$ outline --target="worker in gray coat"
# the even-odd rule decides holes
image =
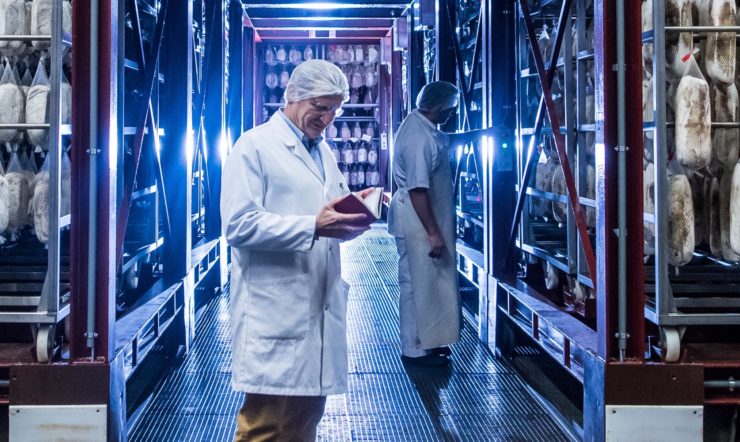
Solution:
[[[420,92],[416,102],[417,108],[404,120],[396,136],[394,147],[394,176],[398,189],[391,202],[389,216],[389,233],[395,237],[399,256],[400,312],[400,328],[403,362],[425,365],[445,365],[451,352],[449,345],[459,341],[461,320],[455,261],[455,245],[453,191],[453,176],[448,158],[449,137],[437,128],[455,114],[459,101],[457,88],[450,83],[441,81],[427,84]]]

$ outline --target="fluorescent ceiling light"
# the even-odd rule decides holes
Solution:
[[[294,7],[319,10],[333,10],[338,9],[345,8],[350,5],[338,3],[318,2],[316,3],[308,3],[304,5],[294,5]]]
[[[394,4],[372,3],[368,4],[346,3],[318,2],[311,2],[307,3],[269,4],[248,4],[244,6],[248,9],[266,8],[275,9],[290,9],[325,10],[348,9],[402,9],[408,7],[408,4]]]

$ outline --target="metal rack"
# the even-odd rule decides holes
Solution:
[[[62,138],[72,134],[69,126],[61,127],[61,92],[63,55],[65,50],[72,47],[72,37],[62,31],[62,1],[56,1],[52,3],[51,35],[0,36],[1,41],[49,41],[50,59],[49,124],[0,125],[0,128],[25,130],[35,128],[48,130],[48,152],[50,188],[49,236],[47,250],[43,250],[37,243],[23,241],[6,256],[0,257],[2,268],[0,274],[0,323],[30,324],[33,328],[35,341],[35,355],[38,362],[47,362],[51,359],[56,343],[56,328],[69,314],[69,260],[68,235],[64,232],[70,225],[70,216],[60,216],[61,186]],[[39,68],[45,69],[40,63]]]
[[[594,282],[589,272],[583,241],[595,242],[594,224],[588,224],[588,238],[580,234],[571,201],[566,195],[535,188],[533,183],[535,164],[542,161],[543,151],[555,162],[559,161],[557,151],[546,148],[555,138],[548,116],[545,122],[542,92],[530,46],[537,48],[539,42],[532,42],[522,18],[517,21],[517,102],[523,104],[517,107],[518,178],[516,192],[526,194],[515,245],[522,251],[548,264],[549,270],[569,281],[558,289],[561,293],[556,300],[571,303],[580,311],[590,312],[595,301]],[[532,23],[541,32],[545,28],[553,32],[562,31],[560,52],[554,55],[555,38],[551,34],[549,44],[551,53],[543,55],[546,69],[552,71],[559,87],[561,118],[560,133],[563,137],[569,165],[572,170],[580,205],[589,211],[595,211],[596,201],[592,195],[589,199],[587,190],[588,168],[594,168],[593,142],[595,129],[594,116],[586,113],[587,100],[593,100],[594,89],[588,85],[589,70],[593,70],[593,41],[587,39],[587,28],[593,20],[593,7],[588,5],[586,0],[575,0],[567,11],[563,11],[565,2],[542,2],[531,11]],[[553,220],[551,212],[544,219],[532,215],[531,206],[536,202],[547,205],[560,204],[565,206],[565,220]],[[574,300],[570,294],[575,290],[588,293],[587,297],[579,296]],[[590,219],[595,219],[595,214],[591,214]],[[557,165],[554,173],[562,166]]]
[[[673,122],[667,120],[666,97],[667,80],[665,60],[667,35],[684,31],[702,34],[713,31],[740,32],[740,26],[666,26],[664,1],[653,1],[652,30],[642,33],[642,44],[652,44],[654,49],[652,70],[653,80],[653,104],[654,118],[652,122],[644,122],[644,130],[654,133],[652,155],[655,166],[655,185],[654,189],[655,215],[645,214],[646,223],[655,225],[655,253],[645,269],[646,298],[645,318],[659,327],[663,343],[661,357],[668,362],[677,362],[681,355],[681,341],[687,327],[700,326],[722,327],[740,325],[740,309],[737,300],[740,293],[740,264],[726,262],[701,249],[695,249],[692,261],[684,267],[674,267],[668,264],[669,206],[669,192],[666,165],[668,161],[667,131],[673,128]],[[738,123],[713,123],[712,128],[740,127]]]
[[[123,172],[118,175],[118,205],[117,259],[118,263],[116,305],[119,319],[132,311],[140,299],[161,275],[161,251],[165,245],[164,235],[170,222],[164,188],[160,153],[166,132],[160,125],[160,101],[161,89],[165,82],[160,66],[148,59],[144,51],[144,46],[154,44],[158,33],[163,32],[157,26],[159,10],[143,2],[135,0],[122,3],[124,14],[131,18],[120,43],[120,51],[123,56],[123,61],[119,75],[119,121],[123,128],[119,136],[119,143],[126,148],[119,150],[118,160]]]

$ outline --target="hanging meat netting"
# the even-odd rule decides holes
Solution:
[[[14,240],[18,237],[19,230],[27,224],[28,218],[28,212],[31,193],[30,188],[30,184],[27,173],[22,168],[16,151],[12,156],[5,176],[8,186],[8,200],[9,220],[7,228],[11,234],[11,239]]]
[[[24,0],[0,0],[0,35],[4,36],[19,35],[23,35],[26,30],[26,8]],[[19,55],[24,51],[25,41],[0,41],[0,53],[4,55]]]
[[[31,24],[30,35],[49,36],[52,34],[52,14],[53,0],[34,0],[32,4],[31,13]],[[71,3],[67,0],[62,1],[62,31],[66,33],[71,33],[72,21],[72,8]],[[36,49],[46,49],[50,47],[50,40],[36,40],[31,42]]]
[[[666,69],[666,73],[675,77],[681,78],[684,73],[685,65],[685,58],[691,54],[693,49],[693,34],[690,32],[682,32],[680,33],[666,33],[666,63],[670,69]],[[668,0],[665,7],[666,11],[665,26],[692,26],[693,22],[692,15],[692,9],[694,5],[692,0]]]
[[[32,219],[37,239],[43,244],[48,243],[49,233],[50,207],[50,187],[49,160],[48,154],[40,171],[35,177],[34,190],[34,195],[30,204],[29,210],[32,215]]]
[[[711,175],[720,176],[724,171],[733,169],[740,153],[740,128],[713,128],[711,132],[711,158],[708,168]],[[714,80],[710,85],[711,122],[740,122],[738,112],[739,101],[737,88],[734,83],[726,84]]]
[[[0,77],[0,103],[3,103],[0,107],[0,124],[6,124],[15,125],[24,123],[24,98],[23,93],[17,82],[10,60],[6,58],[2,77]],[[16,138],[18,131],[17,129],[2,129],[0,132],[0,142],[8,142]]]
[[[50,84],[45,69],[43,56],[39,63],[30,89],[26,101],[26,122],[29,124],[48,124],[49,120],[49,104]],[[39,146],[46,150],[48,147],[48,129],[29,129],[27,132],[29,142],[35,146]]]
[[[682,166],[694,170],[701,169],[709,164],[712,152],[711,139],[711,113],[709,85],[704,78],[694,57],[690,55],[683,75],[676,90],[675,107],[675,131],[676,157]]]
[[[669,202],[668,219],[668,241],[669,251],[668,262],[674,266],[682,266],[689,263],[692,259],[695,246],[695,230],[694,211],[691,186],[683,168],[675,160],[670,163],[667,173]]]
[[[708,32],[706,41],[705,64],[708,75],[712,80],[726,84],[731,84],[735,81],[736,59],[736,32]],[[708,16],[708,25],[713,26],[734,26],[736,23],[736,9],[735,0],[713,0],[709,2],[705,2],[709,5]]]

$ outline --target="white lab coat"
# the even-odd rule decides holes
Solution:
[[[225,164],[222,181],[221,211],[224,236],[232,249],[231,289],[232,383],[234,389],[250,393],[280,395],[321,396],[346,392],[347,383],[346,306],[349,286],[341,277],[339,241],[326,238],[314,239],[316,216],[328,201],[348,193],[347,184],[336,165],[326,143],[319,144],[326,179],[322,180],[317,165],[296,135],[279,116],[274,115],[268,122],[245,133],[239,138]]]
[[[456,266],[456,243],[453,198],[453,179],[447,152],[449,143],[448,137],[416,109],[404,121],[400,127],[394,145],[394,177],[399,187],[392,199],[389,212],[389,233],[397,238],[399,246],[399,268],[402,352],[407,356],[416,357],[425,355],[424,350],[455,343],[460,337],[461,315]],[[408,191],[416,188],[426,188],[432,211],[446,246],[446,252],[438,260],[428,257],[430,246],[427,234],[411,202]]]

